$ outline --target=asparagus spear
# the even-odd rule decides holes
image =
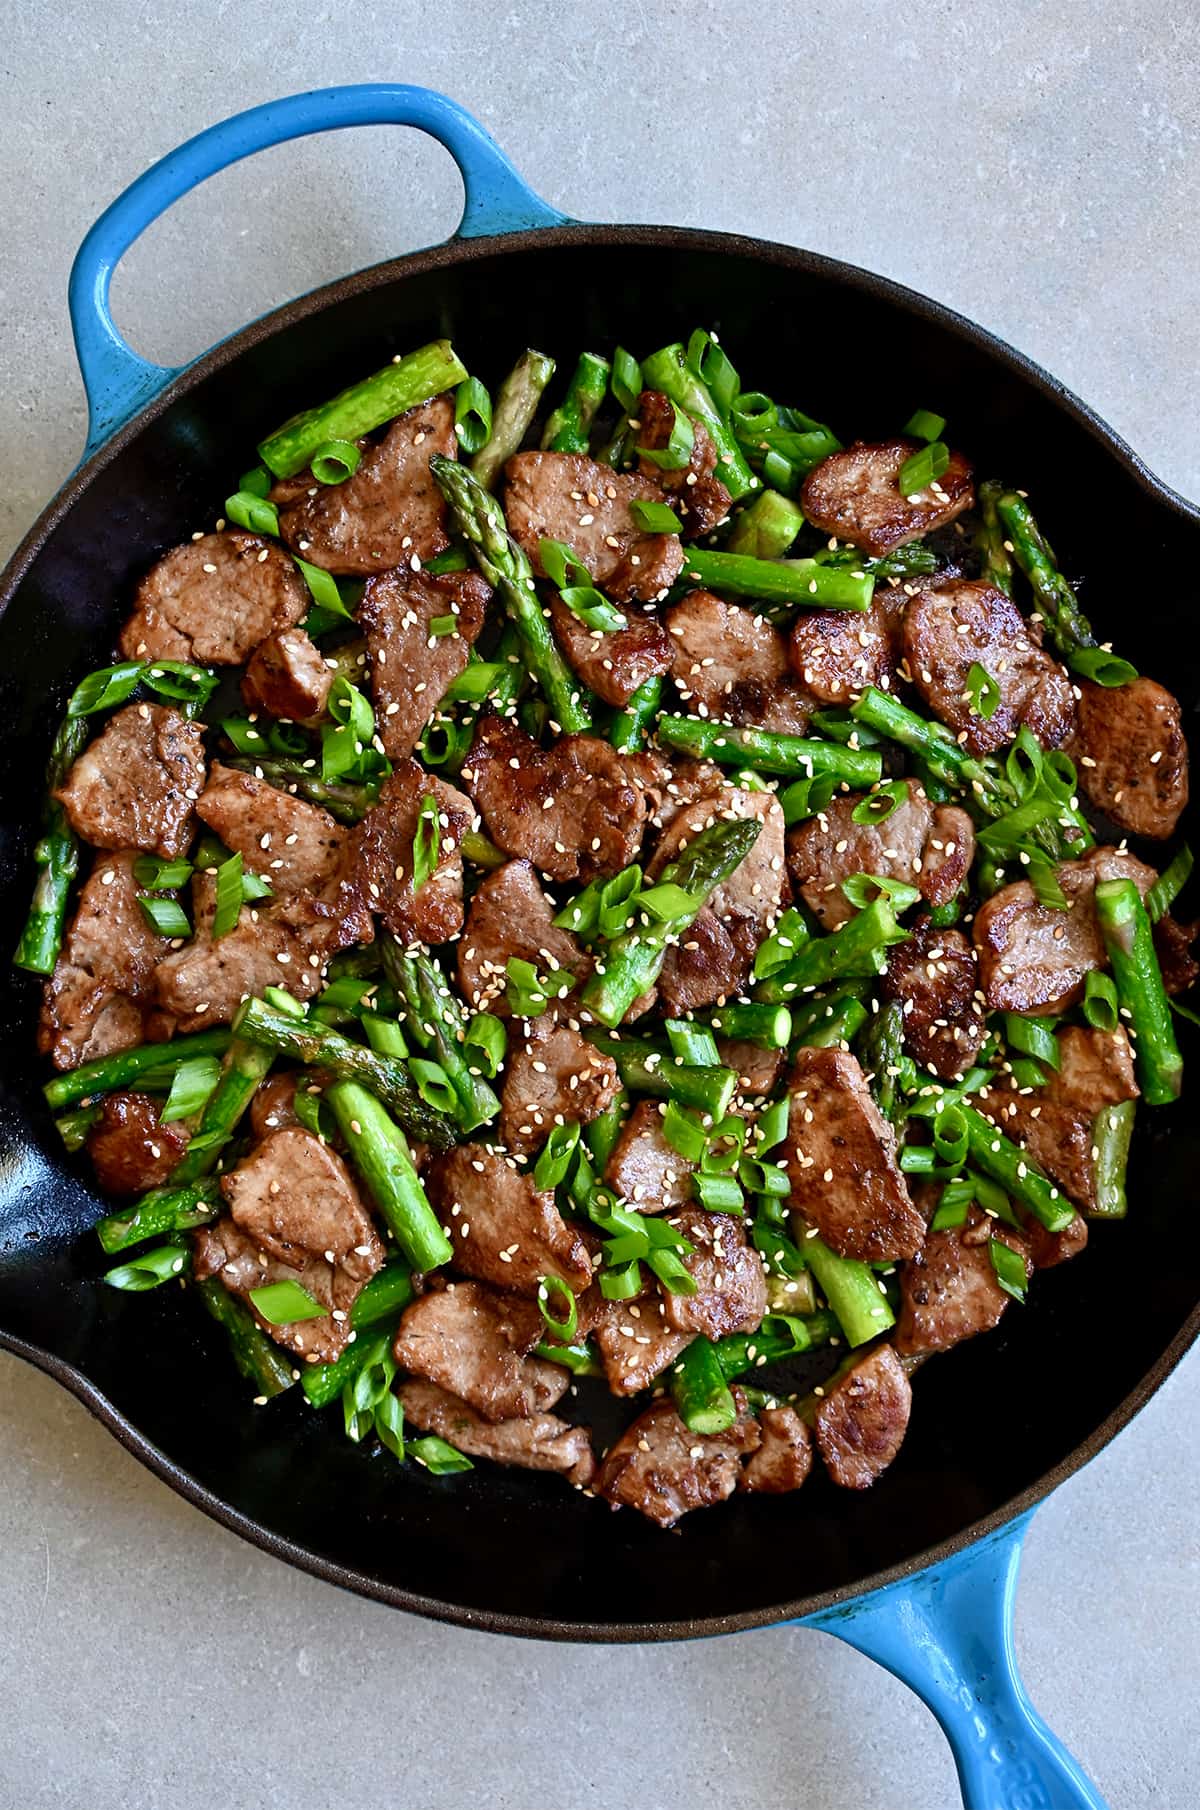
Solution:
[[[594,353],[585,351],[580,358],[571,379],[562,404],[551,414],[542,438],[542,448],[556,452],[586,454],[589,448],[589,431],[593,420],[606,395],[611,369],[609,361]]]
[[[794,501],[775,490],[765,490],[753,500],[736,519],[725,548],[726,553],[746,556],[759,560],[775,560],[781,558],[792,545],[804,523],[804,513]]]
[[[884,1003],[876,1013],[862,1041],[860,1058],[868,1075],[877,1104],[886,1118],[893,1121],[901,1117],[902,1105],[899,1095],[898,1081],[904,1050],[904,1014],[900,1000],[891,1000]]]
[[[115,1254],[152,1237],[187,1231],[212,1221],[217,1215],[219,1203],[219,1182],[214,1176],[183,1185],[170,1184],[147,1193],[129,1207],[105,1216],[97,1225],[97,1233],[104,1252]]]
[[[357,785],[348,782],[324,781],[316,769],[300,759],[291,757],[273,757],[262,760],[250,757],[232,757],[225,763],[234,768],[255,774],[268,783],[325,809],[341,823],[351,824],[357,823],[378,800],[378,784]]]
[[[474,456],[471,467],[474,478],[486,490],[491,490],[505,462],[519,449],[536,413],[543,394],[555,370],[554,360],[530,348],[524,352],[502,384],[495,403],[491,436]]]
[[[609,734],[610,743],[619,753],[635,752],[644,746],[648,729],[658,712],[662,693],[662,678],[656,674],[643,683],[631,696],[625,706],[614,715]]]
[[[61,805],[52,796],[53,791],[64,784],[71,767],[87,745],[91,730],[86,716],[66,717],[60,725],[51,749],[46,774],[46,800],[43,811],[42,835],[35,847],[34,859],[38,874],[30,907],[13,960],[16,967],[45,976],[53,972],[60,951],[70,888],[79,868],[79,845]]]
[[[484,1078],[471,1073],[461,1045],[466,1026],[463,1011],[434,960],[418,950],[404,950],[391,936],[382,938],[383,971],[394,984],[407,1010],[401,1021],[411,1037],[439,1063],[459,1103],[456,1115],[460,1129],[468,1134],[495,1118],[500,1109],[500,1100]]]
[[[452,1248],[426,1196],[402,1131],[392,1120],[382,1105],[356,1081],[340,1080],[326,1090],[325,1098],[333,1111],[353,1163],[360,1170],[379,1209],[402,1252],[415,1270],[426,1271],[439,1267],[452,1259]]]
[[[610,1036],[589,1026],[584,1034],[591,1044],[616,1062],[623,1086],[630,1091],[673,1100],[679,1104],[709,1114],[717,1121],[724,1117],[736,1091],[737,1077],[733,1069],[723,1066],[681,1064],[647,1040],[626,1035]]]
[[[715,405],[706,384],[687,364],[683,344],[673,344],[663,348],[642,362],[642,375],[645,386],[662,392],[685,413],[705,425],[717,451],[718,459],[715,475],[727,488],[733,501],[760,487],[730,427]]]
[[[262,1330],[247,1307],[231,1293],[216,1276],[197,1283],[197,1291],[208,1312],[225,1330],[235,1362],[241,1374],[254,1384],[260,1397],[272,1397],[288,1389],[294,1381],[293,1368],[287,1357]]]
[[[1146,1101],[1152,1105],[1170,1104],[1180,1095],[1183,1062],[1175,1037],[1171,1013],[1154,944],[1150,921],[1135,883],[1127,878],[1100,881],[1095,888],[1095,907],[1122,1010],[1132,1036],[1139,1084]]]
[[[1095,1203],[1090,1216],[1108,1218],[1123,1218],[1127,1210],[1125,1179],[1127,1161],[1136,1111],[1136,1101],[1129,1100],[1103,1107],[1094,1120],[1092,1138],[1094,1151]]]
[[[850,1044],[868,1019],[868,1009],[860,999],[848,998],[819,1022],[811,1026],[797,1037],[797,1046],[828,1048]]]
[[[836,931],[808,940],[788,965],[767,977],[756,989],[756,998],[769,1004],[791,999],[795,994],[834,979],[868,976],[882,972],[888,946],[906,939],[909,933],[900,926],[888,899],[882,896],[858,912]]]
[[[248,1107],[259,1084],[264,1080],[274,1061],[275,1050],[236,1039],[229,1046],[220,1080],[204,1107],[198,1128],[170,1179],[172,1188],[183,1187],[198,1180],[212,1171]]]
[[[694,758],[709,758],[723,765],[748,766],[785,776],[802,777],[825,773],[853,788],[873,785],[882,777],[882,756],[874,749],[854,749],[837,743],[698,719],[690,716],[667,716],[660,718],[657,731],[659,741]]]
[[[786,1049],[792,1033],[792,1014],[786,1006],[766,1003],[744,1004],[735,1003],[715,1010],[710,1017],[711,1028],[725,1037],[746,1041],[766,1049]]]
[[[279,478],[289,478],[306,467],[316,449],[329,440],[355,441],[398,415],[461,382],[468,374],[448,340],[437,340],[408,354],[346,389],[326,403],[298,413],[258,445],[263,463]]]
[[[588,698],[558,649],[538,600],[532,569],[526,556],[508,532],[501,506],[462,465],[436,456],[430,460],[431,471],[450,508],[458,528],[469,543],[479,569],[500,596],[519,635],[525,662],[546,696],[555,720],[564,733],[580,732],[591,727],[592,715]]]
[[[608,947],[603,967],[599,964],[583,990],[582,1002],[601,1023],[611,1028],[619,1024],[634,1001],[654,983],[661,969],[669,937],[683,931],[694,919],[713,890],[729,878],[754,845],[762,827],[757,819],[735,820],[721,820],[701,831],[663,871],[658,888],[675,887],[685,896],[678,915],[668,920],[642,924],[614,939]]]
[[[1033,1163],[1025,1151],[964,1100],[957,1100],[954,1107],[966,1126],[969,1154],[973,1164],[1002,1186],[1009,1196],[1028,1208],[1048,1230],[1055,1232],[1064,1229],[1074,1217],[1074,1209],[1048,1177]]]
[[[702,1435],[715,1435],[727,1430],[737,1420],[737,1409],[727,1383],[713,1343],[700,1334],[690,1343],[672,1369],[672,1391],[677,1411],[689,1431]]]
[[[737,552],[709,550],[687,545],[681,579],[714,590],[769,603],[799,605],[815,609],[835,608],[861,612],[869,608],[874,588],[874,576],[862,567],[846,568],[812,559],[776,560],[753,558]]]
[[[84,1147],[88,1134],[100,1116],[100,1107],[90,1106],[67,1111],[56,1118],[55,1124],[66,1151],[72,1155]]]
[[[981,577],[1011,598],[1013,594],[1014,580],[1012,558],[1005,544],[1005,532],[997,511],[997,501],[1003,493],[1003,487],[993,479],[980,484],[978,491],[981,521],[977,542],[983,557]]]
[[[152,1077],[155,1083],[168,1081],[181,1063],[192,1058],[224,1054],[232,1040],[232,1032],[223,1027],[176,1038],[166,1042],[143,1045],[89,1062],[54,1078],[44,1086],[43,1092],[48,1105],[56,1111],[94,1096],[137,1085],[140,1080]]]
[[[1017,561],[1033,589],[1047,633],[1060,655],[1070,664],[1072,655],[1081,649],[1095,647],[1095,637],[1070,584],[1058,570],[1053,556],[1025,500],[1013,491],[1004,491],[994,497],[994,509],[1012,546]]]
[[[808,1231],[800,1247],[848,1342],[852,1347],[865,1343],[894,1324],[894,1315],[872,1269],[865,1263],[837,1255],[818,1237]]]

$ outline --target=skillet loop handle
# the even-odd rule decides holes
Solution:
[[[76,349],[90,410],[86,457],[170,383],[183,367],[166,367],[143,359],[128,346],[112,320],[108,298],[112,276],[122,257],[147,227],[170,206],[212,175],[263,149],[309,135],[350,126],[393,124],[416,127],[439,141],[455,160],[464,184],[464,211],[455,237],[475,237],[561,225],[567,218],[546,204],[527,186],[504,153],[474,117],[441,93],[405,84],[372,83],[301,93],[242,112],[197,135],[155,164],[117,198],[95,223],[80,246],[70,277],[69,302]]]
[[[1013,1644],[1013,1611],[1022,1544],[1031,1515],[1027,1515],[951,1559],[908,1580],[809,1618],[809,1624],[834,1634],[886,1667],[920,1696],[940,1722],[953,1751],[966,1810],[1107,1810],[1104,1799],[1033,1708],[1018,1673]]]

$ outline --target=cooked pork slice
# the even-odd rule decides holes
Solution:
[[[1078,1212],[1060,1231],[1052,1232],[1031,1214],[1021,1213],[1022,1226],[1021,1231],[1024,1251],[1035,1270],[1053,1267],[1076,1256],[1086,1247],[1088,1240],[1088,1222]]]
[[[741,1391],[734,1391],[740,1418],[725,1432],[707,1437],[689,1432],[669,1399],[655,1401],[629,1426],[603,1459],[595,1490],[615,1507],[632,1507],[663,1528],[671,1527],[687,1511],[724,1501],[737,1487],[741,1474],[741,1459],[757,1449],[762,1438],[758,1422],[746,1411]]]
[[[914,925],[908,940],[891,947],[880,989],[884,997],[902,1002],[905,1045],[917,1063],[944,1081],[959,1080],[971,1066],[985,1037],[985,1019],[976,995],[979,981],[977,957],[965,934],[955,929],[935,929],[926,919]]]
[[[664,1300],[656,1286],[647,1286],[639,1297],[633,1300],[605,1301],[596,1283],[579,1302],[579,1337],[591,1337],[598,1351],[609,1391],[620,1398],[644,1392],[673,1362],[694,1338],[692,1333],[680,1333],[666,1323]]]
[[[294,479],[279,497],[280,534],[286,545],[305,560],[337,575],[364,576],[430,558],[449,545],[444,528],[445,504],[429,470],[431,456],[457,457],[453,397],[444,393],[398,416],[377,441],[364,445],[358,468],[348,480],[335,485],[308,484],[302,491]]]
[[[132,614],[121,631],[120,650],[126,659],[170,659],[203,664],[241,665],[269,635],[296,626],[309,612],[312,597],[292,559],[270,540],[237,530],[227,530],[184,543],[163,557],[139,583]]]
[[[684,466],[672,469],[659,467],[651,458],[639,456],[639,470],[643,476],[658,483],[682,519],[685,533],[693,539],[712,530],[727,517],[732,499],[726,486],[714,475],[718,461],[717,450],[704,423],[689,416],[693,436],[691,451]],[[676,421],[676,408],[664,393],[646,389],[639,398],[637,440],[639,450],[661,451],[668,447]]]
[[[1123,1027],[1112,1033],[1078,1026],[1065,1026],[1058,1035],[1060,1069],[1049,1072],[1046,1085],[1026,1092],[999,1084],[980,1096],[980,1105],[1006,1135],[1023,1146],[1032,1158],[1080,1209],[1091,1211],[1097,1203],[1094,1122],[1101,1109],[1137,1097],[1132,1051]],[[1077,1230],[1064,1247],[1036,1239],[1035,1262],[1045,1268],[1047,1257],[1059,1262],[1081,1244]]]
[[[83,889],[54,970],[45,987],[38,1031],[38,1048],[50,1056],[58,1069],[71,1069],[85,1062],[135,1046],[145,1040],[147,1016],[155,1009],[155,968],[172,947],[169,940],[155,932],[142,909],[133,870],[137,855],[130,851],[98,855]]]
[[[898,1269],[902,1303],[895,1340],[896,1350],[904,1356],[943,1350],[996,1326],[1011,1298],[999,1284],[989,1249],[993,1234],[1024,1257],[1021,1239],[974,1208],[964,1225],[930,1232],[922,1249]]]
[[[671,672],[682,698],[697,715],[736,724],[756,726],[787,734],[804,735],[814,702],[790,670],[784,637],[764,617],[698,589],[667,611],[666,623],[674,648]]]
[[[841,1049],[804,1047],[798,1052],[789,1082],[789,1123],[784,1157],[791,1186],[790,1204],[837,1254],[870,1262],[894,1261],[914,1255],[924,1241],[925,1223],[912,1201],[899,1166],[895,1131],[876,1107],[857,1057]]]
[[[1150,678],[1138,677],[1128,685],[1109,688],[1085,681],[1079,685],[1078,732],[1071,748],[1076,764],[1080,788],[1089,802],[1125,833],[1158,839],[1170,837],[1188,800],[1188,752],[1177,698]]]
[[[531,1174],[517,1169],[500,1153],[483,1143],[468,1143],[431,1160],[423,1179],[430,1199],[454,1246],[453,1266],[472,1277],[524,1295],[536,1296],[541,1279],[555,1275],[578,1294],[591,1284],[592,1268],[588,1252],[577,1231],[560,1216],[552,1191],[537,1189]],[[554,1317],[561,1320],[560,1302],[550,1303]]]
[[[117,711],[72,766],[65,782],[55,793],[76,833],[95,847],[114,850],[137,849],[172,858],[184,853],[192,836],[194,804],[204,786],[205,760],[201,728],[166,706],[139,702]]]
[[[812,699],[823,705],[843,705],[868,686],[889,685],[898,661],[897,611],[887,603],[887,593],[882,593],[864,613],[850,610],[800,610],[789,636],[788,649],[792,669]]]
[[[816,528],[858,547],[876,558],[953,520],[974,503],[971,468],[961,454],[952,450],[947,468],[928,488],[913,496],[902,495],[897,481],[903,464],[920,446],[916,440],[899,438],[881,443],[858,442],[827,457],[806,476],[799,496],[807,520]]]
[[[241,683],[243,698],[249,710],[300,724],[314,724],[323,717],[334,676],[317,647],[301,627],[280,630],[264,639],[251,656]]]
[[[556,1017],[552,1009],[530,1021],[515,1020],[510,1030],[500,1124],[500,1139],[513,1154],[528,1155],[541,1148],[553,1126],[574,1122],[585,1126],[608,1109],[621,1086],[614,1059],[594,1049],[570,1024]]]
[[[670,1222],[694,1247],[693,1253],[681,1259],[698,1288],[693,1295],[665,1292],[663,1305],[666,1324],[685,1334],[701,1334],[715,1340],[729,1333],[757,1330],[767,1309],[766,1287],[762,1261],[757,1251],[749,1244],[742,1219],[696,1206],[684,1206],[671,1213]]]
[[[812,1466],[812,1442],[808,1427],[791,1406],[782,1406],[763,1410],[759,1417],[761,1444],[745,1464],[740,1482],[740,1488],[753,1492],[774,1494],[795,1491],[806,1481]]]
[[[571,1377],[564,1368],[525,1355],[541,1337],[542,1321],[536,1304],[516,1296],[503,1294],[476,1281],[464,1281],[421,1296],[404,1312],[394,1345],[396,1360],[403,1368],[461,1397],[492,1423],[550,1410],[565,1392]]]
[[[163,1100],[133,1090],[121,1090],[104,1097],[99,1119],[87,1136],[86,1147],[102,1191],[122,1196],[135,1195],[164,1184],[186,1149],[190,1133],[181,1122],[161,1123],[159,1115]]]
[[[618,707],[625,705],[643,683],[670,670],[674,648],[657,613],[642,606],[626,605],[623,611],[627,626],[621,629],[592,630],[556,594],[549,603],[554,636],[575,673],[603,701]]]
[[[904,620],[904,652],[913,683],[932,710],[972,754],[981,755],[1009,746],[1022,726],[1027,726],[1044,748],[1055,748],[1072,736],[1077,718],[1072,682],[1064,669],[1036,642],[1019,610],[1004,593],[985,582],[963,580],[919,592],[909,604]],[[981,666],[999,692],[991,714],[984,716],[971,692],[970,672],[973,665]]]
[[[349,833],[329,813],[246,772],[215,762],[195,810],[232,852],[241,854],[245,868],[269,882],[276,898],[302,890],[318,890],[334,878],[341,866]]]
[[[917,887],[931,907],[947,903],[959,889],[974,859],[975,837],[969,816],[957,806],[933,805],[916,779],[907,779],[905,794],[894,808],[867,822],[855,822],[855,810],[868,810],[867,795],[849,794],[836,797],[824,811],[791,829],[787,839],[788,866],[793,885],[827,931],[837,929],[856,913],[842,889],[842,881],[859,873],[904,881]],[[889,804],[889,794],[880,792],[881,808]]]
[[[458,934],[464,924],[462,837],[477,822],[473,804],[463,792],[424,771],[413,759],[400,763],[384,783],[377,802],[352,832],[354,871],[359,892],[390,931],[405,945],[417,942],[439,944]],[[430,877],[414,888],[414,842],[427,800],[432,800],[437,812],[437,847]]]
[[[465,927],[456,951],[459,985],[471,1008],[508,1016],[505,994],[508,960],[515,958],[530,962],[543,976],[566,969],[580,985],[592,971],[592,960],[573,935],[553,924],[555,907],[546,896],[531,864],[514,858],[492,872],[481,882],[468,908]]]
[[[1063,863],[1054,871],[1069,904],[1066,910],[1040,905],[1029,881],[1004,886],[978,907],[971,932],[979,959],[981,980],[989,1009],[1037,1015],[1061,1013],[1080,998],[1088,971],[1107,967],[1107,955],[1094,908],[1094,890],[1099,879],[1133,878],[1143,897],[1156,878],[1154,871],[1123,850],[1100,846],[1078,860]]]
[[[297,1126],[300,1122],[295,1114],[294,1103],[298,1077],[294,1071],[270,1076],[257,1087],[250,1103],[250,1123],[253,1136],[259,1141],[275,1130]]]
[[[660,751],[644,750],[625,755],[624,761],[625,773],[644,798],[651,828],[658,830],[666,829],[680,810],[702,798],[714,796],[733,781],[715,763],[679,757],[668,760]]]
[[[1165,989],[1170,996],[1174,997],[1187,991],[1200,977],[1200,962],[1196,957],[1193,946],[1200,935],[1200,919],[1182,923],[1167,912],[1153,926],[1153,939]]]
[[[467,1455],[521,1468],[561,1473],[573,1486],[584,1488],[591,1483],[597,1467],[586,1428],[573,1425],[546,1413],[534,1413],[518,1419],[489,1423],[467,1403],[430,1382],[410,1381],[399,1384],[397,1391],[407,1422],[422,1432],[436,1434]]]
[[[478,573],[467,571],[433,575],[404,566],[369,578],[355,618],[366,633],[377,727],[388,757],[395,760],[411,755],[425,726],[435,714],[450,684],[467,666],[471,648],[482,628],[492,589]],[[430,625],[454,617],[455,632],[433,635]]]
[[[508,854],[526,859],[550,879],[563,882],[617,873],[637,857],[645,820],[645,799],[625,774],[622,757],[607,743],[591,735],[566,735],[545,752],[514,722],[496,715],[482,719],[461,777],[481,810],[490,837]]]
[[[784,1052],[777,1049],[766,1049],[744,1040],[717,1037],[718,1054],[722,1064],[733,1069],[738,1078],[739,1090],[743,1095],[751,1097],[765,1096],[771,1093],[779,1077],[784,1059]]]
[[[622,1200],[642,1213],[657,1214],[682,1205],[692,1198],[690,1175],[695,1166],[673,1149],[664,1136],[662,1115],[656,1102],[643,1100],[634,1107],[622,1128],[605,1170],[605,1179]]]
[[[617,472],[582,455],[524,451],[507,460],[504,504],[509,529],[528,557],[536,574],[544,576],[537,543],[545,537],[567,544],[601,590],[620,602],[657,600],[678,577],[684,559],[678,535],[648,534],[634,523],[629,506],[634,500],[661,501],[664,493],[659,479]]]
[[[826,1393],[815,1413],[816,1443],[834,1484],[860,1490],[869,1487],[894,1460],[904,1439],[911,1407],[911,1388],[906,1374],[891,1345],[882,1345],[863,1358]]]
[[[322,985],[323,971],[330,950],[324,947],[325,929],[307,934],[286,921],[283,914],[290,904],[243,904],[235,927],[217,941],[210,936],[215,908],[215,883],[210,872],[197,872],[193,878],[193,940],[159,960],[154,983],[159,1006],[176,1018],[180,1032],[188,1032],[231,1022],[244,998],[261,995],[268,986],[281,985],[303,1002],[313,996]]]

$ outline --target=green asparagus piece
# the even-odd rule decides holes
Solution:
[[[454,1123],[422,1101],[402,1060],[380,1055],[344,1037],[338,1031],[273,1007],[262,1000],[250,999],[240,1008],[234,1028],[237,1035],[247,1041],[278,1052],[303,1065],[325,1069],[343,1080],[357,1081],[372,1091],[397,1117],[405,1130],[437,1149],[448,1149],[456,1140]]]
[[[379,785],[322,780],[318,767],[293,757],[274,757],[262,760],[241,756],[229,758],[225,765],[257,775],[269,784],[323,808],[341,823],[356,824],[377,801]]]
[[[995,497],[994,508],[1018,563],[1032,587],[1047,634],[1060,655],[1068,664],[1079,649],[1095,647],[1095,637],[1071,586],[1057,568],[1053,556],[1025,500],[1013,491],[1004,491]]]
[[[588,730],[592,723],[591,701],[559,651],[537,597],[533,572],[526,556],[509,534],[502,508],[470,472],[456,462],[435,456],[430,462],[430,470],[448,504],[458,529],[469,543],[479,569],[500,596],[519,635],[525,662],[546,696],[554,719],[564,734]]]
[[[1088,1216],[1103,1218],[1123,1218],[1127,1210],[1126,1183],[1126,1168],[1136,1111],[1136,1101],[1128,1100],[1103,1107],[1094,1119],[1092,1141],[1096,1153],[1094,1161],[1095,1185],[1095,1203]]]
[[[828,1048],[850,1044],[866,1022],[869,1015],[866,1005],[860,999],[847,999],[821,1021],[813,1025],[796,1038],[797,1046]]]
[[[596,413],[606,396],[611,368],[609,361],[594,353],[585,351],[580,358],[571,379],[562,404],[551,414],[542,438],[542,448],[561,453],[587,454],[589,448],[589,431]]]
[[[724,1037],[749,1042],[765,1049],[786,1049],[792,1033],[792,1014],[786,1006],[765,1003],[727,1005],[712,1012],[710,1020],[712,1029]]]
[[[616,1062],[623,1086],[632,1092],[673,1100],[680,1105],[711,1114],[715,1121],[724,1118],[736,1090],[737,1077],[733,1069],[723,1066],[679,1064],[649,1041],[627,1035],[611,1036],[589,1026],[585,1032],[589,1042]]]
[[[396,988],[407,1011],[400,1021],[410,1036],[440,1064],[458,1101],[457,1121],[461,1130],[468,1134],[494,1119],[500,1111],[500,1100],[484,1078],[471,1074],[462,1046],[466,1025],[462,1009],[433,958],[417,950],[404,950],[391,936],[384,936],[382,946],[384,972]]]
[[[801,1248],[815,1277],[849,1344],[855,1347],[868,1341],[894,1325],[894,1316],[875,1273],[866,1263],[837,1255],[820,1238],[809,1232],[801,1239]]]
[[[115,1254],[151,1238],[165,1234],[184,1232],[212,1221],[217,1215],[219,1204],[219,1182],[214,1176],[184,1185],[171,1184],[151,1191],[127,1208],[113,1212],[100,1220],[96,1229],[102,1247],[107,1254]]]
[[[427,1199],[404,1135],[377,1099],[356,1081],[339,1080],[326,1090],[325,1098],[333,1111],[353,1163],[359,1169],[387,1225],[414,1269],[423,1272],[439,1267],[452,1259],[452,1248]]]
[[[966,1125],[969,1153],[972,1163],[1000,1185],[1010,1197],[1029,1209],[1048,1230],[1056,1232],[1064,1229],[1074,1217],[1074,1208],[1055,1185],[1031,1160],[1025,1151],[964,1100],[957,1100],[954,1108]]]
[[[888,1000],[877,1011],[862,1041],[860,1056],[880,1110],[887,1119],[894,1121],[902,1116],[903,1106],[899,1091],[898,1082],[904,1051],[904,1014],[900,1000]]]
[[[698,759],[709,758],[723,765],[749,766],[771,773],[794,777],[827,774],[850,787],[867,787],[877,782],[882,774],[882,756],[873,749],[855,749],[833,742],[804,738],[773,731],[714,722],[688,716],[661,716],[656,733],[661,743]]]
[[[229,1046],[218,1084],[205,1105],[198,1128],[170,1179],[172,1188],[185,1186],[210,1173],[216,1166],[222,1151],[231,1139],[259,1084],[264,1080],[274,1061],[275,1051],[236,1039]]]
[[[613,940],[582,993],[583,1004],[602,1024],[614,1029],[637,998],[654,984],[661,969],[669,938],[680,933],[692,922],[713,890],[731,876],[756,842],[761,829],[760,820],[749,818],[734,821],[720,820],[701,831],[662,872],[658,887],[676,886],[687,899],[678,916],[666,921],[644,922]]]
[[[1095,906],[1124,1018],[1132,1037],[1138,1078],[1144,1099],[1151,1105],[1170,1104],[1180,1095],[1183,1065],[1174,1030],[1172,1017],[1154,944],[1150,921],[1135,883],[1127,878],[1100,881],[1095,888]]]
[[[320,446],[330,440],[354,441],[411,408],[455,386],[469,375],[447,340],[438,340],[401,357],[323,404],[297,414],[259,444],[259,455],[277,478],[287,478],[304,469]]]
[[[88,1134],[100,1116],[100,1108],[95,1105],[71,1110],[56,1118],[55,1124],[66,1151],[73,1154],[84,1148]]]
[[[990,480],[980,484],[978,493],[981,521],[977,542],[983,558],[981,577],[1011,598],[1014,587],[1014,572],[1011,554],[1005,544],[1005,531],[998,514],[997,503],[1004,488],[996,481]]]
[[[612,745],[620,753],[635,752],[644,746],[648,730],[658,713],[662,692],[662,678],[656,675],[643,683],[631,696],[625,706],[615,713],[608,736]]]
[[[792,545],[804,523],[804,515],[798,504],[774,490],[764,490],[735,519],[733,528],[725,547],[727,553],[762,560],[780,559]]]
[[[672,1391],[677,1411],[688,1430],[699,1435],[714,1435],[726,1431],[737,1420],[737,1410],[712,1342],[701,1334],[692,1341],[672,1368]]]
[[[684,413],[704,424],[719,455],[715,475],[726,486],[733,502],[760,487],[730,427],[715,405],[706,384],[688,366],[683,344],[673,344],[658,351],[642,362],[642,377],[646,388],[661,391]]]
[[[808,940],[788,965],[760,982],[754,993],[757,1000],[773,1003],[791,999],[797,993],[836,979],[868,976],[882,972],[888,947],[906,939],[909,933],[898,922],[888,898],[880,896],[834,932]]]
[[[681,579],[710,589],[768,603],[795,605],[813,609],[841,609],[860,612],[869,608],[874,588],[874,576],[860,565],[849,569],[810,558],[787,560],[758,559],[737,552],[715,551],[687,545]]]
[[[64,717],[51,748],[46,774],[46,796],[41,837],[33,853],[38,873],[33,898],[13,960],[17,967],[36,974],[50,975],[60,952],[70,889],[79,869],[79,845],[61,805],[50,794],[64,783],[72,766],[87,745],[92,731],[87,716]]]
[[[825,1344],[838,1335],[839,1323],[833,1313],[821,1309],[802,1316],[786,1310],[769,1313],[755,1332],[729,1334],[716,1341],[713,1348],[721,1371],[726,1381],[732,1381],[752,1370],[764,1367]]]
[[[364,638],[357,637],[321,651],[327,666],[336,674],[355,684],[361,685],[366,677],[368,657],[367,644]]]
[[[395,1261],[387,1265],[365,1285],[351,1309],[351,1325],[355,1336],[338,1358],[328,1363],[306,1366],[301,1376],[301,1388],[312,1406],[321,1408],[338,1399],[346,1383],[354,1379],[376,1349],[376,1338],[357,1336],[387,1321],[397,1323],[400,1315],[414,1297],[411,1272],[405,1262]]]
[[[176,1038],[166,1042],[143,1045],[89,1062],[54,1078],[43,1087],[44,1096],[51,1109],[58,1110],[95,1096],[136,1085],[152,1075],[154,1082],[166,1084],[181,1063],[192,1058],[224,1054],[232,1040],[232,1033],[223,1027]]]
[[[255,1386],[259,1397],[273,1397],[288,1389],[295,1380],[292,1363],[259,1326],[248,1308],[229,1291],[216,1276],[197,1283],[197,1291],[208,1312],[226,1332],[234,1360],[240,1373]]]
[[[491,436],[470,462],[472,474],[485,490],[491,491],[506,461],[519,450],[537,412],[543,394],[555,370],[555,361],[534,349],[524,352],[502,384],[496,398]]]

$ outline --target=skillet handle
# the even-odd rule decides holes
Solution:
[[[1104,1799],[1032,1707],[1017,1669],[1013,1645],[1013,1611],[1022,1544],[1031,1516],[1027,1514],[948,1561],[870,1595],[807,1618],[807,1623],[841,1638],[880,1663],[917,1693],[940,1721],[955,1756],[965,1810],[1107,1810]]]
[[[141,358],[126,343],[113,322],[109,305],[110,279],[124,254],[152,221],[201,182],[260,150],[304,136],[351,126],[393,124],[417,127],[439,141],[454,159],[464,183],[464,211],[455,236],[474,237],[560,225],[568,218],[546,204],[526,185],[504,153],[474,117],[441,93],[403,83],[370,83],[297,94],[238,113],[197,135],[156,163],[119,196],[97,220],[80,246],[70,275],[69,300],[76,350],[88,401],[89,427],[85,458],[187,367],[164,367]]]

